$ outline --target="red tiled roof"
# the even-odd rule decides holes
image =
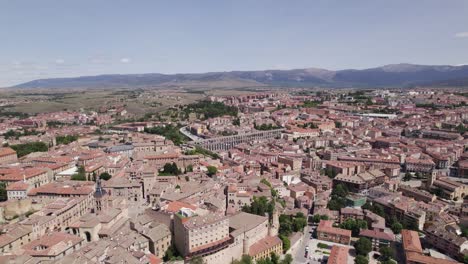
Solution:
[[[262,252],[263,252],[271,248],[280,244],[282,244],[282,240],[278,237],[277,236],[271,237],[273,236],[267,236],[250,246],[249,251],[249,255],[251,256],[255,256]]]
[[[319,232],[323,232],[332,234],[336,234],[338,235],[351,237],[351,230],[349,230],[333,227],[333,221],[329,220],[321,220],[317,228],[318,233]]]
[[[4,148],[0,148],[0,157],[2,157],[16,154],[16,151],[11,148],[7,147],[2,147]]]
[[[420,240],[419,235],[416,231],[408,230],[407,231],[406,229],[401,231],[403,245],[403,249],[406,251],[421,253],[423,252]]]
[[[388,233],[375,230],[374,230],[365,229],[360,231],[360,236],[370,237],[371,238],[382,239],[390,241],[395,241],[395,235],[393,234]]]
[[[407,260],[407,262],[416,263],[435,264],[451,264],[460,263],[458,262],[445,259],[436,258],[429,256],[424,255],[420,253],[413,252],[409,252],[406,254]]]
[[[349,249],[345,247],[334,245],[331,250],[328,260],[328,264],[342,264],[347,263]]]
[[[195,211],[196,207],[190,204],[178,201],[173,201],[168,204],[166,210],[169,212],[175,213],[177,212],[182,208],[187,208]]]
[[[26,191],[28,189],[29,185],[27,183],[20,181],[16,182],[15,182],[8,185],[6,189],[8,191]]]

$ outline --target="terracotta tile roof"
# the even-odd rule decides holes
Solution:
[[[278,237],[277,236],[271,237],[273,236],[267,236],[250,246],[249,251],[249,255],[251,256],[255,256],[262,252],[263,252],[275,246],[282,244],[282,240]]]
[[[64,233],[56,232],[52,232],[54,233],[49,233],[30,243],[22,247],[25,251],[25,253],[34,256],[55,256],[59,255],[75,245],[83,241],[83,239],[77,236],[72,235]]]
[[[7,181],[20,181],[24,179],[25,178],[27,179],[32,178],[47,172],[47,170],[42,168],[28,168],[24,169],[20,168],[8,168],[6,169],[0,169],[0,180]]]
[[[338,235],[351,237],[351,230],[349,230],[333,227],[333,221],[329,220],[321,220],[317,228],[318,233],[319,232],[323,232],[327,233],[334,234]]]
[[[0,148],[0,157],[2,157],[16,154],[16,151],[11,148],[7,147],[4,147]]]
[[[401,231],[403,245],[403,249],[406,251],[421,253],[423,252],[420,240],[419,235],[416,231],[408,230],[405,229]]]
[[[170,202],[167,206],[166,211],[173,213],[179,212],[178,211],[182,208],[188,208],[192,210],[196,210],[197,207],[190,204],[178,201],[172,201],[174,202]]]
[[[347,263],[349,249],[345,247],[334,245],[331,250],[328,260],[327,264],[343,264]]]
[[[29,194],[32,195],[50,194],[63,195],[87,195],[93,192],[94,191],[92,185],[78,185],[80,184],[72,185],[66,185],[59,183],[55,182],[53,183],[49,183],[36,188],[32,189]]]
[[[424,255],[420,253],[412,252],[407,252],[406,255],[407,262],[416,263],[435,264],[451,264],[460,263],[458,262],[445,259],[434,258],[434,257]]]
[[[29,185],[27,183],[20,181],[16,182],[15,182],[8,185],[6,189],[8,191],[26,191],[29,187]]]
[[[389,241],[395,241],[395,235],[390,233],[383,232],[376,230],[372,230],[366,229],[360,231],[360,236],[363,236],[372,238],[381,239]]]

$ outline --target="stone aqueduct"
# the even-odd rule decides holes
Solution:
[[[211,151],[221,151],[228,150],[239,144],[251,142],[259,140],[270,139],[276,138],[281,136],[281,132],[285,129],[274,129],[276,130],[260,131],[256,132],[230,136],[225,136],[194,141],[190,142],[191,146],[192,145],[198,146]]]

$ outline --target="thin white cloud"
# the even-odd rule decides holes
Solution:
[[[65,62],[65,60],[60,58],[58,59],[56,59],[55,62],[57,64],[64,64]]]
[[[455,37],[460,38],[468,38],[468,31],[466,32],[459,32],[455,34]]]
[[[131,59],[129,58],[121,58],[120,61],[122,63],[130,63],[131,61]]]

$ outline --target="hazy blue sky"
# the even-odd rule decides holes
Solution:
[[[468,1],[464,0],[302,0],[211,0],[164,1],[148,0],[77,0],[73,1],[29,0],[0,0],[0,87],[40,78],[92,75],[108,73],[191,72],[319,67],[330,69],[363,68],[403,62],[422,64],[468,64]]]

